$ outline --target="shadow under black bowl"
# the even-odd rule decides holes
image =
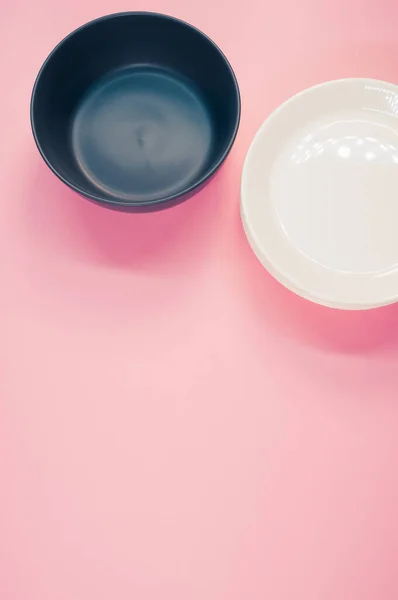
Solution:
[[[31,118],[33,132],[37,146],[47,164],[60,179],[77,192],[96,202],[122,210],[147,211],[166,207],[186,199],[212,176],[225,159],[236,137],[240,116],[240,96],[237,82],[230,65],[220,49],[206,36],[194,27],[172,17],[153,13],[121,13],[100,18],[79,28],[62,41],[49,56],[40,71],[32,93]]]

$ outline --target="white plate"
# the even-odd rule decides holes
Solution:
[[[362,309],[385,305],[398,300],[398,87],[389,83],[366,79],[348,79],[325,83],[302,92],[281,105],[263,124],[250,147],[243,169],[241,193],[241,213],[246,234],[254,251],[266,269],[286,287],[309,300],[337,308]]]

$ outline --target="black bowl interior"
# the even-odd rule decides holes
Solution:
[[[95,200],[119,204],[155,204],[187,193],[205,181],[220,165],[233,143],[238,127],[240,111],[239,93],[235,77],[227,60],[214,43],[198,30],[175,18],[149,13],[125,13],[101,18],[78,29],[61,42],[45,62],[37,78],[32,97],[31,115],[34,134],[39,149],[47,163],[62,180],[77,191]]]

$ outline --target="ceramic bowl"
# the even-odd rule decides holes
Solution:
[[[63,182],[80,194],[107,207],[130,211],[148,211],[166,207],[186,199],[207,182],[227,157],[237,134],[240,116],[240,98],[237,80],[229,63],[221,51],[207,36],[191,25],[169,16],[151,13],[121,13],[100,18],[84,25],[66,37],[53,51],[42,66],[34,86],[31,103],[31,123],[36,144],[46,163]]]
[[[243,171],[241,191],[241,212],[245,230],[252,248],[266,269],[287,288],[309,300],[335,308],[364,310],[398,301],[398,238],[396,231],[398,220],[398,87],[390,83],[366,79],[348,79],[325,83],[298,94],[279,107],[265,122],[257,134],[247,155]]]

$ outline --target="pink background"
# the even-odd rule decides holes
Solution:
[[[1,70],[0,265],[0,600],[243,600],[397,600],[398,589],[398,306],[360,314],[341,313],[313,306],[285,291],[262,270],[244,239],[238,213],[240,171],[253,133],[272,109],[293,93],[329,78],[367,76],[398,82],[398,9],[394,0],[292,0],[240,2],[228,10],[221,0],[156,0],[140,3],[104,0],[36,1],[3,2],[0,30]],[[145,9],[171,13],[201,27],[225,50],[237,73],[244,102],[240,134],[225,168],[206,190],[189,202],[164,213],[134,216],[109,212],[82,200],[56,180],[39,158],[30,133],[28,100],[35,75],[48,52],[69,30],[98,15],[130,9]]]

